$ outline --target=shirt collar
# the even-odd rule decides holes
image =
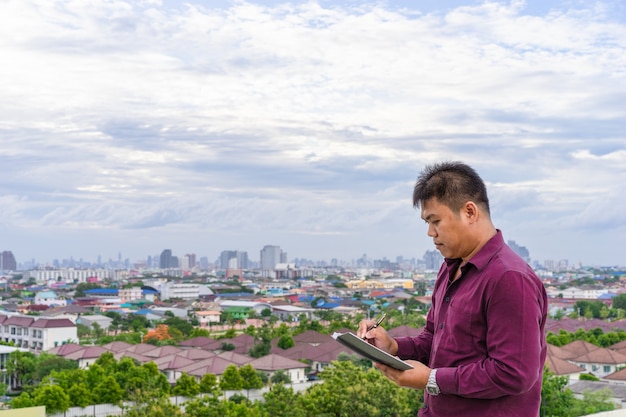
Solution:
[[[490,259],[505,245],[504,240],[500,229],[496,229],[497,233],[468,261],[468,264],[472,264],[479,270],[480,270],[489,263]],[[448,268],[462,261],[460,258],[454,258],[452,259],[446,258],[445,261]]]

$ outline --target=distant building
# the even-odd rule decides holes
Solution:
[[[249,264],[248,255],[246,251],[226,250],[220,254],[219,265],[220,263],[220,269],[226,270],[229,269],[249,269]]]
[[[511,240],[510,239],[507,243],[510,248],[528,263],[530,263],[531,258],[530,257],[528,249],[526,247],[518,245],[515,241]]]
[[[160,256],[160,262],[159,267],[162,269],[167,269],[178,268],[178,259],[177,257],[172,255],[172,251],[170,249],[166,249],[164,250],[163,250]]]
[[[137,300],[140,300],[144,298],[143,292],[141,287],[131,287],[129,288],[125,288],[119,289],[118,294],[119,297],[124,303]]]
[[[188,300],[196,300],[199,298],[200,290],[200,284],[189,283],[165,282],[160,286],[161,298],[163,300],[179,299]]]
[[[190,254],[185,254],[183,258],[183,269],[190,270],[195,268],[196,266],[196,255],[192,253]]]
[[[17,265],[16,260],[14,256],[11,251],[3,251],[0,255],[0,270],[9,271],[16,271],[17,269]]]
[[[430,270],[439,270],[440,267],[443,261],[443,257],[438,250],[430,250],[425,252],[423,258],[425,265],[425,269]]]
[[[45,305],[51,307],[62,307],[67,305],[67,301],[63,298],[59,298],[54,291],[42,291],[35,294],[34,303],[38,305]]]
[[[47,281],[49,285],[59,281],[80,283],[92,281],[96,282],[108,279],[116,281],[122,279],[125,271],[105,269],[83,269],[66,268],[62,269],[41,269],[26,271],[23,272],[23,279],[26,280],[32,278],[39,283]]]
[[[274,270],[277,264],[283,263],[287,263],[287,254],[282,251],[279,246],[270,245],[266,245],[260,252],[260,270]]]

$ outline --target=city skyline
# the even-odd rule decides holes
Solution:
[[[0,251],[0,271],[8,268],[2,268],[6,263],[19,265],[18,271],[44,267],[75,268],[91,268],[98,267],[115,269],[123,266],[128,269],[143,267],[147,268],[191,270],[197,267],[201,270],[212,269],[224,270],[229,269],[273,269],[279,263],[283,264],[292,263],[297,267],[319,266],[361,267],[365,266],[386,268],[380,265],[395,265],[399,267],[411,266],[437,270],[444,257],[435,249],[428,250],[419,256],[407,257],[400,255],[379,258],[371,257],[364,253],[359,257],[349,258],[314,259],[303,257],[290,259],[280,245],[266,245],[261,249],[258,260],[249,256],[247,251],[231,250],[223,250],[216,256],[191,252],[180,254],[170,249],[163,249],[160,253],[147,255],[139,259],[132,260],[123,256],[120,250],[115,258],[102,259],[101,254],[94,259],[75,258],[71,256],[60,259],[44,260],[30,259],[16,260],[11,251]],[[588,265],[572,263],[569,258],[553,259],[545,259],[533,258],[527,248],[514,241],[508,241],[507,244],[521,257],[534,267],[543,268],[550,270],[562,270],[581,267],[625,267],[622,265]],[[263,256],[269,257],[264,263]],[[274,256],[275,250],[279,254]]]
[[[473,166],[487,183],[493,220],[505,238],[527,247],[533,259],[568,259],[574,265],[625,265],[626,231],[626,108],[626,6],[621,1],[408,1],[358,2],[257,0],[212,2],[165,0],[67,2],[60,0],[10,0],[0,3],[0,39],[4,60],[0,73],[0,203],[0,251],[11,250],[17,259],[115,258],[120,251],[133,262],[169,247],[177,253],[218,254],[225,249],[255,253],[268,244],[280,245],[292,258],[331,259],[418,257],[434,247],[419,214],[410,203],[416,174],[427,164],[443,160],[461,160]]]

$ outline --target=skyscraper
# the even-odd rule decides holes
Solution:
[[[185,254],[185,257],[187,265],[189,269],[192,269],[196,267],[196,254],[192,253],[188,254]]]
[[[438,270],[443,262],[443,257],[438,250],[429,250],[424,253],[423,259],[425,264],[425,268],[428,270]]]
[[[178,259],[177,257],[172,255],[172,251],[170,249],[167,249],[163,250],[160,256],[160,267],[161,269],[165,269],[178,268]]]
[[[530,263],[530,257],[528,249],[526,247],[518,245],[515,241],[511,240],[507,241],[507,243],[510,248],[527,262]]]
[[[270,245],[266,245],[260,252],[260,269],[265,270],[274,270],[277,264],[286,262],[286,253],[283,253],[279,246]]]
[[[247,252],[243,251],[230,250],[226,250],[221,252],[219,261],[220,263],[220,269],[249,269],[249,264]]]
[[[4,251],[1,253],[0,260],[0,270],[10,271],[14,271],[17,270],[17,266],[15,258],[11,251]]]

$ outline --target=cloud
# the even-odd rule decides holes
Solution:
[[[0,42],[5,60],[0,71],[0,140],[0,211],[7,249],[14,248],[20,258],[62,256],[95,249],[78,241],[95,232],[111,253],[123,250],[138,258],[176,243],[214,259],[227,243],[255,254],[262,242],[274,241],[295,257],[348,258],[367,252],[372,256],[420,255],[432,247],[410,202],[413,181],[423,165],[442,159],[461,159],[475,166],[489,184],[495,220],[537,258],[566,257],[586,258],[584,240],[597,231],[608,248],[623,245],[624,165],[626,142],[623,136],[626,65],[626,26],[612,3],[580,2],[577,7],[516,2],[484,2],[420,10],[415,5],[297,2],[239,2],[212,8],[197,2],[60,1],[12,0],[0,4]],[[75,239],[56,246],[52,237],[67,230]],[[605,255],[594,253],[589,262],[617,261],[608,249]],[[40,232],[42,243],[35,254],[23,235],[36,239]],[[559,249],[544,245],[547,226]]]

